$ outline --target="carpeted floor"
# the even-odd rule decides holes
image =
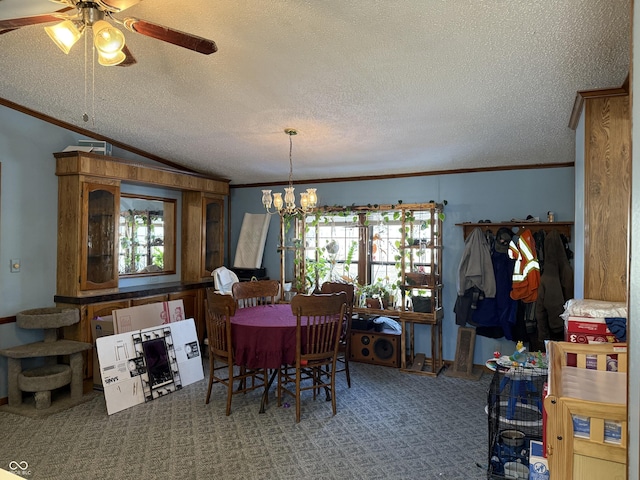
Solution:
[[[322,396],[313,402],[310,391],[303,396],[301,423],[295,424],[295,408],[277,408],[274,387],[265,413],[259,415],[260,391],[234,396],[231,416],[224,416],[225,394],[223,386],[214,385],[211,403],[205,406],[207,378],[170,395],[108,416],[102,394],[68,410],[42,418],[30,418],[0,411],[0,468],[8,470],[10,462],[28,462],[28,479],[49,479],[237,479],[309,480],[318,479],[430,479],[463,480],[486,479],[488,424],[485,408],[491,376],[485,373],[478,381],[442,376],[436,378],[403,373],[397,369],[352,362],[352,389],[347,389],[344,374],[339,374],[337,396],[338,414],[332,417],[330,404]]]

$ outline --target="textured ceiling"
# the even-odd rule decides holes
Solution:
[[[125,30],[126,42],[138,63],[129,67],[95,67],[95,124],[83,122],[82,113],[92,112],[91,80],[85,101],[84,50],[81,40],[66,56],[51,42],[40,24],[0,35],[0,96],[15,103],[142,150],[194,170],[231,179],[232,184],[286,181],[289,173],[289,142],[283,128],[294,127],[300,132],[293,140],[294,180],[572,162],[574,157],[574,132],[567,127],[576,91],[621,86],[629,72],[630,0],[509,1],[505,0],[304,0],[144,0],[117,16],[130,15],[214,40],[220,51],[206,56]],[[54,11],[61,6],[44,0],[0,0],[0,19]]]

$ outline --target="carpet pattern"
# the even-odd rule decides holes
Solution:
[[[338,412],[334,418],[331,413],[331,404],[322,395],[314,401],[311,392],[303,393],[301,423],[295,424],[295,407],[278,407],[273,386],[265,414],[259,414],[260,391],[234,396],[231,416],[224,416],[226,393],[223,386],[214,385],[210,405],[205,405],[207,378],[162,398],[108,416],[102,394],[68,410],[42,418],[30,418],[0,411],[0,468],[8,470],[10,462],[28,462],[28,473],[24,478],[77,480],[90,478],[119,479],[256,479],[275,480],[352,479],[357,480],[424,479],[463,480],[486,479],[488,424],[485,408],[491,376],[485,373],[478,381],[440,375],[436,378],[403,373],[397,369],[352,362],[352,389],[347,389],[344,374],[338,374],[336,391]]]

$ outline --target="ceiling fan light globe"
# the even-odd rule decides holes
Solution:
[[[99,20],[93,24],[94,40],[94,44],[97,50],[105,55],[114,54],[121,51],[125,44],[125,37],[121,31],[104,20]]]
[[[112,54],[105,54],[99,51],[98,52],[98,61],[100,65],[107,66],[115,66],[121,63],[126,59],[126,55],[121,51],[116,52]]]
[[[77,42],[82,35],[85,26],[81,23],[75,23],[70,20],[66,20],[53,26],[45,27],[46,32],[57,46],[66,54],[68,54],[73,45]]]

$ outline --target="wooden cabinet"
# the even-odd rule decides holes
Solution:
[[[121,183],[134,183],[151,187],[180,189],[183,195],[182,228],[182,264],[181,279],[186,282],[199,281],[210,275],[212,270],[222,265],[224,260],[224,214],[225,198],[229,193],[228,181],[216,180],[195,174],[130,163],[125,160],[82,152],[55,153],[59,195],[58,224],[57,294],[66,296],[87,295],[94,291],[118,288],[118,271],[120,192]]]
[[[220,198],[205,197],[203,200],[203,222],[204,228],[203,237],[204,250],[202,255],[204,262],[203,269],[206,275],[210,275],[217,268],[223,265],[224,259],[224,236],[223,223],[224,213],[223,215],[224,201]]]
[[[206,330],[204,308],[204,299],[205,297],[203,289],[193,289],[195,290],[190,290],[168,294],[168,300],[182,300],[183,302],[185,313],[185,318],[193,318],[195,324],[199,343],[202,344],[206,335]]]
[[[168,295],[164,294],[162,295],[156,295],[148,296],[137,298],[131,299],[131,307],[145,305],[159,302],[163,302],[169,300]]]
[[[113,301],[103,302],[92,304],[87,305],[87,316],[89,321],[98,317],[104,317],[112,315],[113,310],[131,307],[131,303],[127,300],[117,300]]]
[[[130,306],[130,300],[119,300],[86,304],[68,303],[56,298],[56,306],[67,308],[78,308],[80,316],[80,322],[63,328],[64,338],[93,344],[93,338],[91,330],[91,320],[98,317],[104,317],[112,315],[112,311]],[[90,352],[83,352],[83,377],[86,381],[92,379],[94,370],[93,367],[94,355]]]
[[[197,281],[211,275],[212,271],[224,264],[224,196],[210,195],[199,192],[183,192],[182,239],[182,281]]]
[[[90,323],[94,317],[112,315],[112,310],[161,301],[182,299],[186,315],[195,319],[198,338],[202,343],[205,333],[203,311],[203,289],[214,284],[210,272],[223,263],[224,241],[224,213],[225,199],[229,193],[228,181],[209,178],[204,176],[160,167],[146,166],[111,157],[83,152],[63,152],[55,154],[58,180],[58,194],[57,273],[55,301],[57,305],[78,308],[80,312],[80,323],[64,329],[65,338],[92,343]],[[181,190],[183,195],[182,240],[182,262],[181,281],[126,287],[119,287],[118,267],[120,197],[121,185],[126,183]],[[89,354],[84,361],[85,378],[93,377],[92,359]]]
[[[620,479],[626,478],[628,427],[628,416],[626,402],[628,360],[627,345],[623,343],[603,344],[584,344],[564,342],[549,342],[547,347],[550,355],[549,384],[549,395],[543,400],[547,415],[546,428],[546,451],[549,464],[550,480],[595,478]],[[606,388],[595,388],[599,385],[606,385]],[[579,432],[575,426],[580,425]]]
[[[80,290],[89,290],[118,287],[118,236],[119,202],[120,190],[118,185],[104,185],[95,183],[83,182],[82,187],[82,242]]]
[[[205,336],[204,309],[204,289],[213,285],[213,280],[187,286],[178,284],[157,284],[147,287],[132,287],[109,293],[104,293],[98,296],[75,296],[71,297],[55,295],[54,299],[58,307],[77,308],[80,312],[80,322],[68,327],[64,327],[64,337],[68,339],[92,343],[91,320],[98,317],[110,316],[114,310],[164,301],[182,300],[185,312],[185,318],[193,318],[195,324],[198,341],[202,344]],[[84,359],[84,379],[91,379],[93,375],[93,357],[89,352]]]
[[[118,232],[117,227],[119,206],[120,184],[119,180],[109,180],[79,175],[59,177],[59,186],[57,280],[57,293],[64,295],[77,295],[89,290],[115,288],[118,284],[117,255],[118,251]]]
[[[576,187],[576,207],[575,216],[576,234],[575,255],[576,259],[575,292],[577,298],[589,298],[612,301],[627,301],[629,258],[628,248],[629,236],[629,216],[631,201],[631,110],[628,88],[623,88],[578,92],[570,126],[576,129]]]

